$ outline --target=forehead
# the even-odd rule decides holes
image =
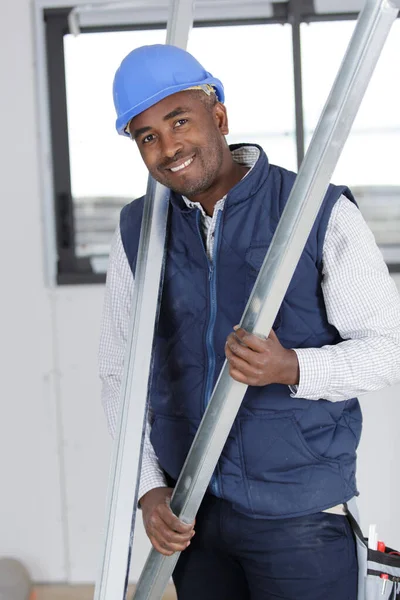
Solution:
[[[130,131],[146,126],[153,126],[158,122],[164,120],[167,115],[178,108],[186,108],[190,110],[198,109],[202,104],[200,99],[197,93],[191,93],[192,89],[186,91],[182,91],[171,95],[158,102],[154,105],[133,118],[130,124]],[[198,93],[205,93],[199,91]]]

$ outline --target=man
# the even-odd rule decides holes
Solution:
[[[191,55],[175,47],[158,45],[139,48],[125,58],[115,76],[114,91],[118,132],[135,140],[151,176],[171,189],[166,262],[160,317],[155,339],[153,376],[150,395],[151,417],[146,436],[139,497],[145,526],[154,548],[166,555],[183,550],[173,576],[179,599],[252,600],[355,600],[357,592],[357,564],[353,535],[346,517],[345,503],[358,494],[355,479],[356,450],[361,431],[361,414],[356,395],[399,381],[400,363],[400,304],[398,294],[372,237],[347,188],[330,186],[271,332],[263,340],[237,327],[296,175],[270,164],[262,148],[251,144],[227,146],[228,122],[222,83],[210,75]],[[231,376],[249,387],[194,525],[184,525],[172,514],[168,502],[225,358],[229,360]],[[124,207],[111,251],[100,353],[103,399],[111,433],[115,427],[143,204],[142,198]]]

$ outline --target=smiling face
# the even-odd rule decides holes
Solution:
[[[132,138],[136,141],[142,157],[151,175],[159,182],[180,194],[190,197],[205,193],[224,176],[224,165],[230,158],[230,153],[224,136],[229,132],[225,107],[220,102],[213,102],[213,97],[207,97],[202,90],[178,92],[164,99],[132,119],[129,128]]]

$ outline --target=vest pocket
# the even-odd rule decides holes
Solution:
[[[291,411],[284,411],[267,415],[240,419],[239,426],[242,462],[245,473],[245,486],[254,516],[266,517],[293,516],[319,511],[344,501],[344,485],[339,461],[328,459],[315,453],[308,445]]]

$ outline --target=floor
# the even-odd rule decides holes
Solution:
[[[94,586],[88,585],[73,586],[59,585],[43,585],[35,588],[34,600],[93,600],[94,590]],[[163,597],[163,600],[176,600],[176,595],[173,587],[171,584]],[[130,586],[127,597],[128,600],[131,600],[134,587]]]

